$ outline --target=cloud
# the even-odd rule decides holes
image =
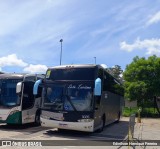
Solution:
[[[120,43],[120,48],[123,50],[130,52],[134,50],[139,50],[137,49],[142,50],[144,49],[147,50],[146,54],[150,55],[155,54],[160,55],[160,39],[153,39],[155,38],[150,39],[140,40],[139,38],[132,44],[128,44],[124,41]]]
[[[41,64],[35,65],[26,63],[21,59],[18,58],[16,54],[10,54],[12,55],[5,56],[0,58],[0,70],[1,72],[3,67],[14,66],[23,67],[23,71],[25,72],[34,73],[45,73],[47,69],[47,66],[45,65],[39,65]]]
[[[160,11],[157,12],[157,13],[150,17],[150,18],[147,23],[147,25],[151,25],[155,23],[160,22]]]
[[[11,66],[15,66],[24,67],[28,65],[27,63],[23,62],[23,60],[19,59],[18,59],[16,54],[13,54],[9,55],[5,57],[1,57],[0,60],[0,67]]]
[[[47,69],[47,66],[46,65],[42,65],[38,64],[39,65],[34,65],[30,64],[29,66],[23,69],[24,72],[35,73],[45,73]]]

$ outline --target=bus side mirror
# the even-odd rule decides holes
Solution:
[[[38,87],[41,82],[42,84],[42,80],[40,79],[41,80],[37,80],[34,85],[33,90],[33,94],[36,95],[38,94]]]
[[[18,82],[20,83],[17,83],[16,88],[16,92],[17,94],[21,93],[22,86],[22,82]]]
[[[101,96],[101,80],[102,79],[98,78],[95,80],[95,84],[94,95],[97,96]]]

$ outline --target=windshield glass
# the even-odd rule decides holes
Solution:
[[[7,79],[5,80],[0,80],[0,106],[7,106],[7,107],[19,105],[20,103],[20,101],[18,95],[16,93],[16,87],[17,83],[21,81],[22,80],[16,79]]]
[[[56,69],[48,70],[47,72],[48,74],[46,75],[46,79],[53,80],[94,80],[95,78],[95,68],[68,68],[66,69]]]
[[[43,102],[43,108],[51,109],[56,110],[63,110],[63,103],[62,99],[63,95],[63,87],[61,86],[49,86],[45,88],[43,88],[42,96]]]
[[[72,88],[68,87],[67,91],[67,95],[69,96],[71,102],[68,102],[66,99],[64,105],[64,109],[67,110],[73,111],[74,110],[74,106],[77,111],[88,111],[92,110],[93,104],[92,106],[93,102],[92,101],[93,97],[91,87],[81,88]],[[72,101],[73,107],[71,104]]]
[[[92,103],[93,97],[93,93],[92,88],[89,84],[89,86],[80,84],[79,85],[75,85],[69,84],[71,85],[65,85],[61,86],[55,85],[46,86],[43,90],[42,96],[43,102],[42,106],[46,109],[58,110],[71,111],[89,111],[93,109],[93,101]]]

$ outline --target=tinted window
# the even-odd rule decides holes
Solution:
[[[55,69],[51,70],[50,76],[46,79],[57,80],[93,80],[95,79],[94,75],[95,69],[93,68],[67,68],[65,69]]]
[[[26,76],[24,80],[27,81],[36,81],[36,76]]]
[[[112,76],[106,72],[104,74],[104,79],[103,90],[105,91],[109,91],[116,94],[123,95],[123,86]]]
[[[98,78],[100,78],[103,82],[103,69],[99,69],[98,74]]]

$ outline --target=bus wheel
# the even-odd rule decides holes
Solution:
[[[38,113],[36,113],[35,120],[35,125],[39,126],[40,124],[40,114]]]
[[[117,121],[116,120],[117,124],[120,120],[120,113],[119,111]]]
[[[103,114],[103,117],[102,117],[100,125],[101,125],[100,129],[98,129],[98,131],[99,133],[103,131],[105,126],[105,116]]]

